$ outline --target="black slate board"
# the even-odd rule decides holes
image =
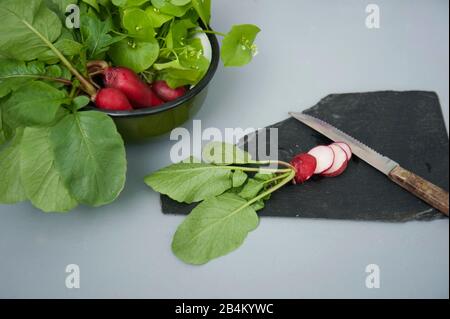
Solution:
[[[432,92],[414,91],[402,92],[384,91],[365,93],[337,94],[330,95],[305,112],[328,122],[359,139],[379,152],[392,158],[407,168],[447,190],[449,183],[449,143],[441,108],[437,95]],[[323,178],[317,177],[302,186],[289,185],[276,193],[259,214],[265,216],[359,220],[388,221],[429,220],[444,217],[440,213],[388,180],[385,176],[358,158],[354,157],[345,173],[338,178]],[[279,129],[279,159],[289,161],[297,153],[304,152],[319,144],[329,144],[329,140],[293,118],[288,119],[272,126]],[[174,214],[188,214],[196,205],[184,205],[162,196],[163,213]]]

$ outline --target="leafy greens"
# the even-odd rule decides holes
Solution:
[[[250,62],[255,52],[254,41],[259,29],[252,25],[234,26],[228,35],[209,29],[211,14],[211,0],[0,0],[0,203],[10,204],[28,200],[36,207],[45,212],[68,212],[80,204],[98,206],[110,203],[118,197],[124,186],[126,173],[126,157],[124,143],[112,119],[102,112],[83,110],[96,96],[98,85],[92,79],[89,62],[100,60],[111,61],[113,65],[131,68],[146,81],[165,80],[172,87],[197,84],[205,75],[210,65],[202,42],[198,37],[198,33],[212,33],[224,37],[222,55],[225,66],[240,66]],[[189,171],[183,172],[176,166],[151,178],[161,192],[170,192],[174,182],[163,182],[167,176],[177,172],[188,179],[196,179],[197,185],[184,185],[182,178],[175,181],[181,185],[173,196],[181,201],[196,202],[222,194],[247,183],[247,174],[220,168],[213,164],[193,164]],[[66,21],[70,16],[72,5],[77,5],[80,13],[80,28],[70,28]],[[231,208],[237,202],[229,199]],[[253,223],[245,229],[254,227]]]
[[[199,203],[179,227],[173,239],[172,250],[177,257],[187,263],[197,265],[205,264],[215,258],[223,256],[239,248],[249,233],[257,228],[259,220],[256,212],[264,208],[265,201],[270,199],[271,194],[291,181],[295,175],[295,170],[290,164],[282,162],[265,162],[253,161],[248,153],[239,149],[234,145],[212,142],[203,149],[203,159],[214,164],[200,163],[194,163],[190,160],[169,166],[145,177],[145,183],[156,191],[182,203]],[[263,167],[270,164],[284,165],[285,169],[271,169]]]

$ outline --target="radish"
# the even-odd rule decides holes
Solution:
[[[314,157],[316,157],[315,158],[317,162],[317,166],[314,172],[314,174],[320,174],[326,171],[332,167],[334,162],[335,156],[334,152],[332,148],[328,146],[317,146],[308,152],[308,154]]]
[[[162,99],[167,102],[175,100],[185,95],[187,91],[185,87],[181,87],[174,89],[168,86],[168,84],[164,81],[157,81],[151,85],[155,93]]]
[[[307,154],[299,154],[291,161],[291,165],[295,168],[296,172],[295,181],[298,183],[303,183],[310,179],[313,176],[317,166],[317,161],[315,157],[311,155]]]
[[[109,67],[104,70],[104,80],[106,88],[114,88],[122,91],[135,108],[142,108],[158,106],[165,103],[137,76],[135,72],[127,68],[121,67]]]
[[[343,148],[336,144],[333,144],[329,146],[331,147],[335,155],[335,157],[332,167],[327,170],[321,174],[322,176],[329,177],[335,177],[341,175],[346,169],[348,165],[348,162],[347,155]]]
[[[125,95],[120,90],[112,88],[104,88],[99,91],[96,96],[95,99],[96,106],[101,109],[119,111],[128,111],[133,109],[130,103]]]
[[[335,144],[339,146],[345,151],[347,156],[347,160],[350,161],[350,158],[351,160],[353,154],[352,153],[351,147],[346,143],[344,142],[337,142],[333,144]]]

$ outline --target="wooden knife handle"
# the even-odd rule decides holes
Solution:
[[[441,188],[405,169],[399,166],[393,169],[389,175],[389,178],[396,183],[416,196],[421,199],[447,216],[449,216],[449,193]]]

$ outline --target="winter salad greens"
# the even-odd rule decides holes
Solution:
[[[36,207],[46,212],[66,212],[81,204],[99,206],[113,202],[124,187],[127,166],[124,143],[112,119],[106,113],[86,108],[93,101],[98,108],[131,112],[136,108],[155,107],[179,97],[202,79],[210,66],[198,33],[212,33],[224,37],[221,53],[225,66],[242,66],[251,61],[256,51],[254,41],[260,29],[252,25],[234,26],[227,35],[210,30],[211,0],[0,0],[0,203],[10,204],[28,200]]]

